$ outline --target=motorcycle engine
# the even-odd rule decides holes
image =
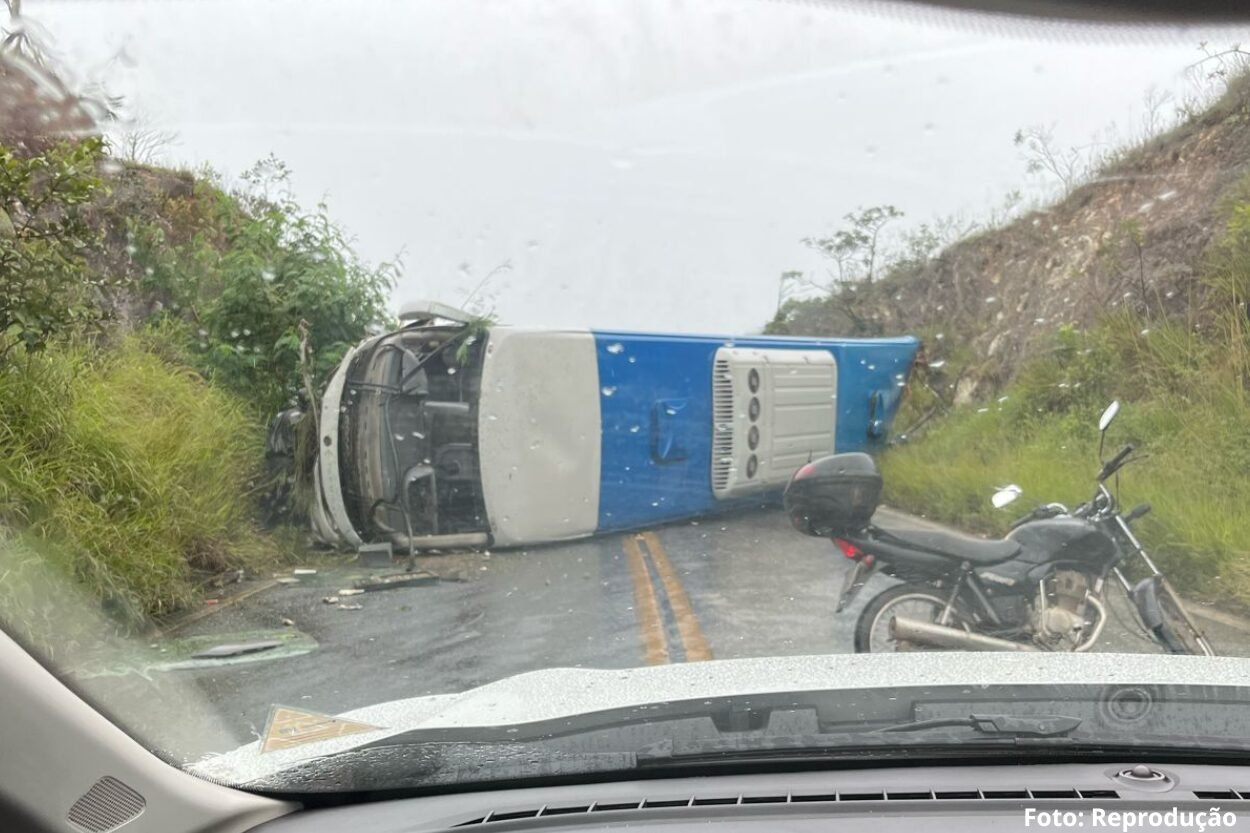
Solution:
[[[1061,570],[1055,572],[1045,583],[1045,604],[1035,614],[1035,633],[1037,638],[1053,649],[1069,650],[1081,641],[1087,624],[1086,613],[1086,599],[1089,588],[1089,579],[1084,573],[1071,570]]]

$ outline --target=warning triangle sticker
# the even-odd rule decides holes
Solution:
[[[383,728],[366,723],[339,718],[329,715],[283,706],[275,705],[271,709],[263,736],[260,752],[264,753],[291,748],[309,743],[363,732],[376,731]]]

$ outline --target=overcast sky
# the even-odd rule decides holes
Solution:
[[[168,161],[210,165],[232,177],[272,151],[293,168],[295,191],[307,204],[328,197],[332,214],[356,236],[361,254],[377,261],[402,250],[405,268],[395,301],[426,296],[456,305],[493,266],[511,262],[487,287],[498,316],[509,323],[734,332],[756,330],[773,312],[781,270],[822,268],[799,238],[829,231],[855,207],[891,202],[913,223],[955,213],[983,217],[1009,190],[1030,184],[1011,136],[1025,124],[1052,124],[1065,143],[1085,144],[1115,122],[1122,133],[1139,127],[1147,88],[1186,95],[1199,40],[1231,44],[1241,33],[1063,34],[1060,30],[893,14],[878,16],[817,3],[758,0],[437,0],[206,0],[118,1],[25,0],[24,8],[79,79],[97,80],[179,136]]]

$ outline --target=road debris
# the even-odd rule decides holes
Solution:
[[[363,605],[359,604],[339,604],[337,609],[344,610],[359,610],[363,609]]]
[[[336,604],[339,602],[339,598],[336,596],[328,596],[322,598],[323,603],[330,604]]]
[[[294,627],[296,623],[292,620],[285,617],[281,619],[282,624],[287,627]]]
[[[341,589],[337,592],[339,596],[349,596],[361,594],[365,592],[364,590],[357,588],[349,588],[347,589]]]
[[[300,583],[300,579],[295,577],[280,577],[275,580],[280,584],[287,585],[292,585]]]
[[[313,575],[317,575],[317,570],[312,568],[297,568],[292,570],[292,574],[296,576]]]
[[[280,647],[285,643],[279,640],[264,640],[254,642],[244,643],[222,644],[192,654],[192,659],[223,658],[232,657],[261,652]]]
[[[439,582],[441,577],[426,571],[414,571],[375,577],[355,582],[355,588],[365,592],[416,586],[423,586]]]
[[[393,557],[393,549],[390,541],[381,543],[366,543],[357,548],[357,565],[367,567],[386,567],[391,565]]]

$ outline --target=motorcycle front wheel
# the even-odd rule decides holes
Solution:
[[[1172,596],[1167,592],[1161,592],[1159,599],[1163,620],[1155,630],[1156,637],[1170,654],[1213,655],[1201,641],[1201,637],[1190,628]]]
[[[941,590],[925,584],[902,584],[882,592],[867,603],[857,622],[854,637],[854,648],[857,653],[879,653],[918,650],[944,650],[896,640],[889,633],[890,620],[897,616],[938,623],[947,605],[948,595]],[[969,618],[964,610],[956,603],[946,624],[959,629]]]

